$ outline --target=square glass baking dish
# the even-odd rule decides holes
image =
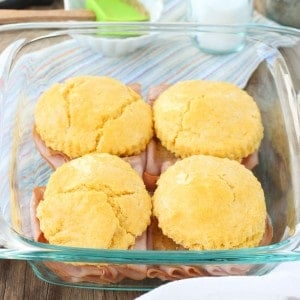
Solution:
[[[260,34],[269,30],[274,31],[283,29],[249,26],[246,46],[242,52],[225,56],[208,56],[201,53],[193,37],[200,32],[213,33],[221,30],[226,34],[239,34],[245,31],[245,27],[235,26],[202,26],[198,24],[173,23],[156,24],[106,23],[87,23],[17,24],[17,30],[23,30],[21,39],[9,45],[5,52],[5,61],[0,60],[1,71],[0,94],[1,112],[0,147],[1,151],[0,174],[1,211],[3,215],[0,219],[2,248],[0,252],[0,258],[28,260],[37,276],[49,282],[64,285],[90,288],[124,290],[147,290],[165,282],[156,277],[140,280],[124,279],[116,283],[100,283],[94,274],[83,275],[80,266],[94,263],[119,266],[193,266],[206,268],[203,275],[260,275],[271,271],[279,262],[300,260],[299,246],[300,242],[299,212],[300,208],[300,187],[298,181],[300,169],[300,146],[299,142],[300,124],[299,105],[286,63],[278,50],[267,46],[261,41]],[[273,239],[270,245],[246,249],[219,251],[151,251],[131,250],[125,251],[62,247],[33,242],[30,226],[30,204],[33,187],[45,185],[52,171],[35,148],[32,136],[34,106],[40,94],[53,84],[77,75],[102,75],[114,77],[126,83],[139,82],[142,86],[142,92],[145,97],[150,87],[162,83],[172,83],[187,79],[203,79],[231,81],[244,88],[254,97],[262,113],[264,136],[259,152],[259,164],[253,171],[262,184],[265,194],[268,212],[273,228]],[[254,53],[259,54],[253,61],[254,69],[241,68]],[[16,26],[0,28],[8,39]],[[61,262],[66,269],[74,267],[76,272],[61,272]],[[106,49],[120,48],[127,51],[121,52]],[[121,34],[122,38],[107,38]],[[285,29],[288,34],[298,33]],[[125,45],[123,39],[131,41]],[[265,57],[260,57],[265,49]]]

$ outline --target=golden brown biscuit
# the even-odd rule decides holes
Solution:
[[[51,176],[44,194],[44,200],[40,202],[37,208],[37,216],[39,220],[41,230],[49,243],[58,245],[88,247],[111,249],[127,249],[134,244],[136,237],[141,235],[146,229],[150,222],[151,208],[151,199],[141,179],[128,163],[114,155],[93,153],[78,158],[66,163],[57,169]]]
[[[64,83],[54,85],[42,94],[36,106],[35,113],[35,128],[44,143],[53,150],[61,152],[71,158],[75,158],[93,152],[104,152],[122,156],[132,155],[137,154],[144,150],[147,144],[153,135],[152,122],[152,111],[150,105],[144,102],[139,94],[129,87],[117,80],[108,77],[90,76],[82,76],[69,79]]]
[[[154,103],[153,107],[154,113],[154,123],[156,134],[166,148],[174,153],[179,157],[185,157],[196,154],[203,154],[240,160],[257,150],[263,136],[263,128],[260,113],[258,108],[252,97],[236,86],[230,83],[199,80],[177,82],[161,94]]]
[[[164,234],[177,243],[188,249],[227,249],[258,246],[265,231],[266,209],[264,193],[260,184],[252,172],[234,160],[201,155],[195,155],[177,162],[163,173],[158,181],[158,187],[154,193],[153,200],[153,211]]]

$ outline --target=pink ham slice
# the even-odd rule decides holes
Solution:
[[[169,281],[188,278],[196,277],[209,276],[210,274],[200,267],[188,266],[183,265],[181,266],[174,266],[160,265],[162,266],[158,266],[150,267],[147,272],[147,277],[150,278],[158,278],[163,281]]]
[[[176,158],[174,154],[169,151],[163,146],[162,146],[160,142],[157,138],[153,138],[148,145],[146,151],[146,165],[143,174],[143,178],[145,185],[149,192],[153,192],[156,188],[156,183],[161,173],[162,173],[170,166],[181,158]],[[255,152],[242,160],[242,164],[247,168],[251,170],[258,164],[258,153],[256,150]],[[135,166],[131,163],[132,166],[136,169],[142,170],[142,165],[138,166],[140,167]],[[131,156],[127,159],[130,163]],[[145,163],[144,157],[141,162]]]
[[[45,187],[35,187],[33,191],[30,208],[31,226],[32,236],[34,240],[38,242],[46,243],[48,242],[45,238],[40,228],[40,224],[39,220],[36,215],[36,212],[38,205],[43,198],[44,193],[45,191]]]
[[[77,265],[68,263],[58,262],[44,262],[45,265],[63,280],[69,282],[88,282],[106,284],[110,284],[119,282],[125,278],[129,278],[135,280],[141,280],[145,279],[147,271],[147,267],[144,265],[111,265],[89,264]],[[136,243],[132,249],[137,250],[145,250],[146,240],[146,235],[145,232],[142,236],[137,239]]]
[[[138,155],[125,157],[122,157],[122,159],[128,162],[131,166],[139,175],[142,179],[144,171],[146,167],[147,154],[146,150],[144,151]]]
[[[162,84],[155,86],[149,88],[149,91],[147,95],[147,103],[149,103],[152,107],[155,101],[159,96],[162,93],[170,87],[170,84],[163,83],[165,84]]]
[[[119,273],[115,266],[109,266],[101,265],[103,266],[91,265],[74,265],[69,263],[57,262],[52,262],[43,262],[44,265],[58,276],[64,281],[73,283],[84,282],[94,283],[107,284],[116,283],[124,279],[123,274]]]
[[[59,262],[44,262],[44,264],[56,274],[64,280],[70,282],[81,282],[110,283],[116,283],[125,278],[128,278],[136,280],[141,280],[145,278],[147,273],[147,265],[116,265],[84,264],[75,264]],[[34,189],[31,204],[31,224],[33,237],[35,241],[46,243],[48,242],[41,231],[38,218],[36,216],[36,210],[39,203],[43,198],[45,187],[38,187]],[[141,236],[136,239],[136,244],[130,249],[135,250],[147,250],[147,234],[145,231]]]
[[[145,185],[149,192],[153,192],[156,188],[156,183],[161,173],[165,171],[168,167],[174,164],[178,159],[169,151],[164,147],[161,144],[156,138],[153,138],[148,145],[146,151],[146,164],[143,175],[143,178]]]
[[[209,273],[210,274],[215,276],[234,275],[243,275],[250,271],[251,269],[251,265],[250,265],[244,264],[246,265],[218,265],[220,266],[213,265],[209,265],[205,266],[205,268]],[[265,246],[270,244],[272,240],[273,236],[273,226],[272,228],[270,217],[269,219],[269,215],[266,220],[265,234],[264,235],[260,243],[260,246]]]
[[[55,151],[47,147],[40,137],[40,136],[36,131],[34,127],[33,134],[33,135],[36,147],[38,150],[40,154],[51,167],[54,171],[56,169],[63,164],[71,160],[71,159],[64,154],[58,151]],[[129,163],[132,167],[132,168],[136,170],[138,174],[142,177],[145,169],[146,167],[146,155],[147,157],[146,151],[144,151],[138,155],[133,156],[123,157],[121,158],[123,159]]]
[[[203,276],[212,276],[235,275],[244,275],[251,270],[252,266],[247,264],[241,265],[229,265],[212,265],[190,266],[185,265],[177,266],[169,266],[165,265],[153,266],[149,267],[147,273],[147,277],[152,278],[158,278],[164,281]],[[273,230],[270,219],[271,218],[267,217],[266,222],[265,232],[263,237],[260,243],[260,246],[264,246],[270,244],[272,240],[273,234]],[[148,243],[148,250],[150,245]]]
[[[252,170],[257,164],[258,166],[259,161],[258,152],[257,149],[255,152],[242,159],[242,162],[241,162],[247,169]]]
[[[54,170],[66,162],[70,160],[70,158],[61,152],[53,150],[47,147],[46,145],[37,132],[35,127],[34,126],[33,133],[33,137],[35,144],[35,145],[38,150],[40,154],[44,159],[50,166]]]
[[[147,147],[146,152],[146,166],[144,171],[143,178],[145,185],[149,192],[153,192],[156,188],[156,183],[161,173],[165,171],[168,167],[175,163],[178,159],[176,158],[174,154],[169,151],[162,145],[158,139],[154,137],[150,142]],[[147,102],[152,106],[159,95],[167,89],[171,85],[167,84],[161,84],[156,86],[150,87],[149,91],[147,95]]]

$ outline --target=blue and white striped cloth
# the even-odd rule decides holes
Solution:
[[[247,39],[246,45],[242,51],[226,55],[211,55],[202,53],[188,35],[172,36],[168,38],[158,35],[147,46],[121,57],[108,57],[86,44],[82,44],[75,38],[54,45],[25,55],[18,60],[8,78],[2,76],[7,66],[6,61],[11,54],[11,50],[17,46],[18,41],[0,56],[0,119],[1,123],[0,134],[0,191],[1,195],[0,206],[3,212],[8,216],[10,193],[9,175],[11,170],[11,155],[16,112],[19,112],[18,126],[19,142],[16,180],[18,184],[19,196],[22,195],[22,204],[25,208],[30,200],[32,187],[45,183],[49,174],[49,169],[42,161],[33,144],[31,133],[33,122],[33,115],[35,103],[42,92],[56,82],[60,82],[72,76],[87,75],[102,75],[114,77],[126,83],[135,82],[141,83],[144,96],[151,86],[163,83],[173,83],[181,80],[192,79],[202,79],[226,81],[234,83],[240,87],[244,87],[252,73],[263,60],[272,61],[278,54],[277,48],[292,46],[299,42],[295,37],[267,32]],[[165,4],[162,21],[180,20],[184,15],[184,1],[178,0],[167,0]],[[273,23],[256,13],[252,21],[263,24]]]

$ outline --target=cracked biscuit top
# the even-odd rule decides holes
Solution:
[[[179,157],[185,157],[197,154],[202,154],[239,160],[247,156],[257,150],[263,136],[263,127],[259,110],[253,98],[244,91],[236,86],[230,83],[199,80],[193,80],[189,81],[183,81],[175,84],[162,93],[154,103],[154,125],[156,134],[166,148],[174,153]]]
[[[37,207],[37,217],[40,223],[41,230],[50,244],[108,249],[127,249],[135,243],[135,239],[142,234],[150,223],[151,209],[152,209],[151,198],[146,190],[142,180],[127,162],[116,156],[103,153],[92,153],[70,161],[61,166],[51,175],[44,194],[44,198]]]
[[[36,106],[35,113],[35,124],[36,130],[48,148],[61,152],[71,158],[75,158],[88,153],[97,152],[104,152],[122,156],[134,155],[142,152],[153,135],[152,122],[152,111],[150,105],[146,104],[138,93],[129,87],[117,80],[107,77],[87,76],[72,78],[63,83],[54,85],[42,94]]]
[[[158,186],[153,195],[153,214],[157,217],[159,226],[163,233],[179,245],[192,250],[208,250],[229,249],[258,246],[264,234],[267,215],[264,194],[261,185],[252,172],[235,160],[202,155],[194,155],[177,162],[163,173],[158,181]]]

